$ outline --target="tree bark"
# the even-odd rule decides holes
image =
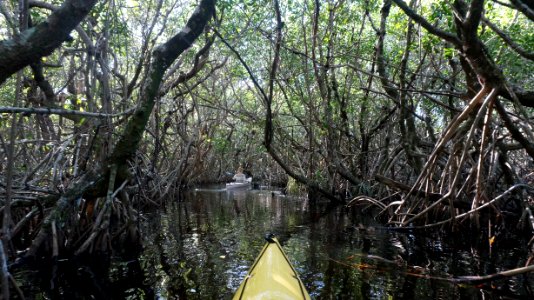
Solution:
[[[520,103],[524,106],[529,107],[534,107],[534,91],[526,91],[519,86],[513,84],[507,83],[502,72],[494,62],[482,41],[479,39],[477,31],[481,20],[484,7],[484,1],[472,1],[469,7],[462,1],[455,1],[454,6],[457,12],[460,16],[455,16],[455,21],[459,38],[434,26],[408,6],[403,0],[390,0],[396,3],[398,7],[402,9],[406,15],[426,29],[429,32],[452,44],[461,52],[472,69],[476,74],[480,83],[499,88],[500,95],[509,100],[513,100],[513,95],[505,88],[500,88],[507,84],[508,84]],[[517,9],[525,13],[521,8],[528,9],[526,5],[520,1],[514,1]]]
[[[167,69],[178,56],[191,46],[204,30],[207,23],[215,13],[215,0],[202,0],[197,8],[187,23],[184,29],[164,44],[157,47],[154,51],[152,61],[148,73],[148,77],[143,86],[140,95],[142,102],[129,121],[125,129],[115,147],[113,152],[109,158],[109,162],[124,166],[128,160],[134,155],[141,140],[147,123],[155,103],[164,74]]]
[[[0,85],[14,73],[28,65],[37,61],[43,57],[49,55],[65,41],[69,38],[70,33],[86,16],[98,0],[66,0],[60,8],[52,13],[45,22],[39,24],[20,33],[10,40],[5,40],[0,42]]]

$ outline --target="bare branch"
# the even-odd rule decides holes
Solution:
[[[411,18],[420,25],[428,31],[433,34],[457,46],[461,45],[461,41],[453,34],[438,28],[429,23],[427,20],[418,14],[410,8],[408,6],[403,0],[391,0],[395,3]]]
[[[262,96],[262,100],[265,102],[267,101],[268,97],[265,91],[259,83],[256,77],[248,65],[244,60],[237,50],[232,46],[226,40],[215,28],[214,32],[221,40],[236,56],[246,70],[249,75],[250,79],[252,80],[254,85],[259,91]]]
[[[142,87],[140,95],[141,102],[134,112],[108,160],[122,167],[135,153],[140,142],[151,114],[166,70],[176,59],[180,55],[191,46],[194,41],[202,34],[206,25],[215,13],[215,4],[216,0],[201,0],[196,9],[188,20],[184,28],[165,43],[157,47],[154,51],[152,60],[147,79]]]
[[[208,60],[209,51],[215,40],[215,36],[211,36],[208,40],[204,46],[195,54],[193,66],[191,68],[187,73],[182,73],[172,82],[168,84],[163,85],[159,93],[159,98],[166,94],[171,90],[175,88],[180,84],[192,78],[198,74],[201,69],[205,66]]]
[[[467,33],[473,37],[473,38],[477,36],[477,29],[480,23],[482,15],[484,8],[484,0],[473,0],[471,4],[467,13],[466,19],[464,22],[464,29]]]
[[[506,128],[511,132],[512,138],[520,143],[524,148],[527,153],[534,159],[534,144],[526,138],[516,126],[514,121],[510,118],[509,114],[501,103],[497,100],[495,103],[495,107],[501,118]]]
[[[121,113],[111,114],[100,113],[86,112],[74,110],[70,110],[54,108],[30,108],[12,107],[2,106],[0,109],[0,113],[17,113],[30,114],[51,115],[74,116],[79,116],[99,118],[104,118],[124,116],[133,112],[135,108],[131,108]]]
[[[75,28],[76,31],[84,43],[86,44],[88,52],[93,50],[94,49],[94,45],[92,41],[87,34],[82,28],[79,24]],[[30,8],[34,7],[46,9],[53,11],[55,11],[59,9],[58,7],[52,4],[46,2],[34,0],[29,0],[28,3]]]
[[[0,42],[0,85],[14,73],[33,62],[45,56],[49,55],[57,48],[68,38],[70,33],[86,16],[95,4],[97,0],[66,0],[62,6],[51,14],[46,21],[34,27],[24,31],[10,40],[5,40]]]
[[[494,24],[487,19],[483,18],[484,23],[489,27],[508,45],[516,52],[523,57],[528,59],[530,60],[534,60],[534,52],[529,52],[519,45],[512,40],[507,34],[502,31]]]
[[[521,0],[510,0],[510,1],[514,6],[516,9],[520,11],[527,17],[531,20],[534,21],[534,8],[528,5]]]

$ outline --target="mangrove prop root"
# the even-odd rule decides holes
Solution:
[[[442,137],[432,152],[415,183],[400,204],[395,213],[397,216],[402,215],[400,222],[405,226],[420,218],[425,215],[439,204],[446,204],[445,200],[449,200],[449,204],[455,204],[455,200],[459,192],[469,189],[470,180],[460,181],[463,175],[461,166],[467,163],[469,163],[479,166],[472,169],[467,178],[473,178],[478,179],[477,184],[481,184],[481,164],[480,160],[484,159],[484,155],[479,155],[478,162],[473,162],[468,154],[471,147],[474,142],[475,131],[478,127],[479,122],[485,116],[486,123],[483,126],[484,134],[488,135],[487,129],[490,125],[490,120],[486,112],[491,109],[493,103],[498,93],[498,89],[484,86],[474,98],[469,103],[463,111],[456,117],[448,128],[444,132]],[[454,143],[459,145],[463,144],[462,151],[451,151],[448,163],[459,159],[454,156],[460,155],[459,161],[455,161],[456,171],[448,185],[448,191],[438,199],[434,199],[431,204],[427,206],[419,212],[415,213],[421,206],[422,200],[407,202],[410,196],[431,195],[439,195],[442,193],[433,193],[433,178],[439,156],[447,143],[458,138],[463,139],[462,144]],[[467,137],[463,138],[462,135],[457,134],[464,122],[473,111],[477,111],[476,116],[471,124]],[[442,187],[446,180],[447,174],[445,167],[440,176]],[[485,148],[482,143],[478,148],[482,150]],[[477,196],[480,196],[482,192],[478,190]],[[476,196],[473,201],[479,201]],[[485,139],[483,142],[487,143]]]
[[[75,200],[80,198],[84,191],[86,191],[93,187],[101,180],[100,176],[91,172],[82,175],[78,181],[68,188],[67,192],[60,197],[55,206],[45,219],[42,224],[27,253],[26,252],[26,257],[35,257],[41,245],[51,233],[51,226],[54,221],[57,223],[64,221],[70,214],[70,211],[74,208]]]
[[[464,213],[454,216],[449,219],[442,221],[430,224],[419,226],[414,226],[410,228],[416,229],[420,229],[429,228],[441,225],[470,216],[474,213],[478,212],[483,209],[495,204],[498,201],[502,199],[513,191],[519,188],[528,189],[534,189],[528,185],[524,184],[516,184],[510,188],[500,195],[490,200],[482,205],[476,207]],[[531,227],[534,229],[534,222]]]
[[[117,165],[113,164],[111,167],[106,200],[93,226],[93,229],[89,237],[80,247],[74,254],[78,255],[82,253],[90,246],[100,233],[108,229],[109,224],[109,220],[111,213],[111,208],[112,202],[116,194],[113,191],[117,174]],[[121,184],[120,190],[123,186]]]
[[[2,240],[0,238],[0,273],[1,291],[2,299],[9,299],[9,285],[8,281],[9,275],[10,275],[8,270],[7,261]]]

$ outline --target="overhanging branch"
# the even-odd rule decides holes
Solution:
[[[132,113],[135,108],[131,108],[125,111],[120,113],[110,114],[89,112],[52,108],[28,108],[16,107],[2,106],[0,109],[0,113],[20,113],[27,114],[50,115],[73,116],[79,116],[99,118],[117,117],[126,115]]]
[[[45,56],[49,55],[57,48],[68,38],[70,33],[86,16],[98,0],[66,0],[61,7],[53,12],[46,21],[24,31],[10,40],[5,40],[0,42],[0,85],[14,73]]]

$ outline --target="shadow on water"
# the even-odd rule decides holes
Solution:
[[[313,299],[527,299],[534,282],[533,275],[504,279],[488,285],[473,286],[456,284],[432,278],[492,273],[524,265],[527,254],[526,243],[512,240],[502,245],[495,245],[490,254],[487,245],[474,238],[462,236],[455,239],[410,232],[404,233],[392,231],[379,226],[369,212],[358,208],[332,207],[322,202],[311,207],[306,199],[287,197],[268,191],[249,190],[223,191],[217,187],[188,192],[179,200],[169,201],[160,210],[145,215],[140,225],[143,238],[143,248],[138,258],[126,260],[115,259],[108,263],[110,267],[96,275],[94,268],[78,266],[60,271],[65,279],[58,298],[175,299],[229,299],[240,284],[264,243],[263,236],[271,232],[276,233]],[[81,282],[93,292],[87,292],[72,282]],[[90,283],[101,277],[106,278],[100,282]],[[95,292],[94,287],[101,288],[102,294]],[[81,274],[85,279],[72,280]]]

